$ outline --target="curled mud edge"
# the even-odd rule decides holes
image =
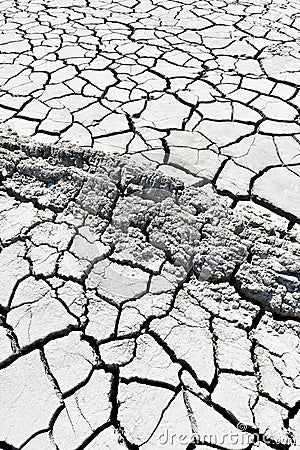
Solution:
[[[0,315],[0,396],[1,410],[0,447],[30,450],[131,449],[201,448],[248,449],[296,449],[300,444],[299,344],[300,294],[300,226],[251,202],[236,202],[217,194],[211,185],[185,187],[182,183],[146,166],[137,165],[125,156],[110,156],[66,144],[47,146],[19,137],[11,131],[3,130],[0,142],[1,187],[0,192]]]

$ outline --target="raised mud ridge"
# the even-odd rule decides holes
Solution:
[[[21,138],[9,131],[3,131],[0,140],[0,284],[0,403],[1,407],[0,448],[32,450],[153,449],[296,449],[300,442],[300,340],[300,227],[250,202],[241,202],[232,206],[232,201],[216,194],[210,185],[186,188],[182,183],[134,163],[125,157],[113,157],[67,145],[45,146]]]

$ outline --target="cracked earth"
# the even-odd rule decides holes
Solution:
[[[7,450],[194,450],[270,450],[300,449],[300,103],[299,82],[300,4],[298,0],[181,1],[2,0],[0,4],[0,122],[4,124],[0,137],[0,449]]]
[[[69,145],[45,146],[3,130],[0,140],[0,164],[1,174],[0,207],[1,246],[0,261],[1,304],[0,389],[1,418],[0,441],[3,449],[33,450],[126,449],[130,450],[171,449],[296,449],[300,438],[300,327],[300,227],[252,202],[234,202],[217,194],[211,185],[185,187],[183,183],[133,162],[126,156],[109,156]]]
[[[133,160],[140,162],[149,161],[167,175],[175,175],[189,184],[213,182],[218,192],[236,199],[253,199],[259,203],[287,214],[291,220],[300,217],[300,205],[295,200],[300,194],[300,103],[299,82],[300,0],[200,0],[121,0],[2,0],[0,6],[0,120],[21,133],[42,142],[55,143],[65,140],[96,151],[113,152],[130,155]]]

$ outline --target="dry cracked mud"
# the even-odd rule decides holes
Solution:
[[[225,449],[282,450],[300,448],[300,325],[300,227],[252,202],[235,202],[217,194],[211,185],[187,187],[179,181],[133,162],[126,156],[111,156],[69,145],[45,146],[3,130],[0,139],[0,230],[0,306],[0,403],[1,407],[0,448],[24,450],[104,450]]]
[[[0,447],[4,450],[271,450],[300,450],[300,102],[300,0],[0,0],[0,122],[6,125],[0,131]]]
[[[175,175],[190,184],[212,181],[219,192],[244,200],[248,198],[290,214],[290,219],[300,216],[299,198],[300,194],[300,95],[299,91],[300,63],[300,12],[299,0],[26,0],[0,0],[0,120],[22,134],[33,136],[38,141],[50,143],[68,140],[85,148],[130,155],[132,159],[141,162],[149,161],[168,175]]]

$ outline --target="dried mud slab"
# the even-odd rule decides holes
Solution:
[[[153,449],[288,449],[300,444],[300,338],[300,228],[296,224],[291,228],[288,221],[250,202],[240,202],[236,205],[230,200],[218,195],[209,184],[199,187],[189,187],[146,166],[138,165],[126,157],[109,156],[67,145],[44,146],[4,130],[0,139],[0,284],[0,401],[1,407],[0,448],[32,450]]]

